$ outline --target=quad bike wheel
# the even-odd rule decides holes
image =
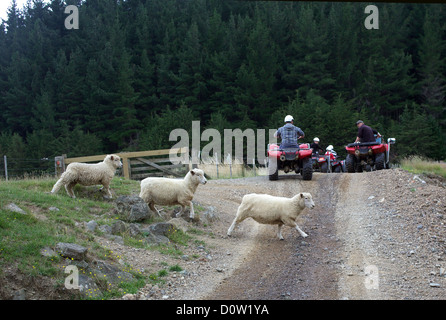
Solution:
[[[303,180],[311,180],[313,171],[311,158],[306,158],[302,160],[303,165],[302,166],[302,172]]]
[[[326,173],[330,172],[329,171],[328,166],[328,164],[329,163],[325,162],[321,165],[321,172]]]
[[[376,170],[380,170],[385,169],[385,154],[383,153],[379,153],[381,154],[377,154],[375,158],[375,168]]]
[[[353,154],[348,154],[345,161],[345,165],[348,173],[355,173],[355,168],[356,160]]]

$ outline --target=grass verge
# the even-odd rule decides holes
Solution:
[[[413,157],[408,158],[401,160],[401,167],[406,170],[413,173],[418,174],[424,174],[428,175],[432,174],[435,175],[440,176],[446,180],[446,162],[438,162],[416,156]]]

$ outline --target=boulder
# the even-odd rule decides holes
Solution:
[[[120,196],[115,200],[116,207],[116,211],[122,221],[123,220],[129,222],[134,222],[141,221],[148,218],[152,217],[153,213],[149,209],[148,205],[144,201],[143,199],[138,196]]]
[[[126,282],[134,280],[133,275],[128,272],[123,270],[115,265],[105,261],[98,260],[93,263],[93,267],[91,269],[92,273],[95,274],[98,279],[103,279],[110,283],[110,282],[119,285],[122,281]],[[88,268],[87,271],[91,271]]]
[[[100,225],[98,229],[105,234],[111,234],[112,232],[112,227],[108,225]]]
[[[159,222],[161,223],[156,223],[149,226],[144,230],[148,230],[152,233],[156,235],[162,235],[168,237],[171,233],[176,231],[174,224],[166,222]]]
[[[62,256],[77,260],[83,260],[86,258],[86,254],[88,250],[88,249],[79,245],[71,243],[57,243],[56,247],[56,251]]]
[[[4,208],[7,210],[17,213],[26,215],[27,214],[24,210],[19,207],[14,203],[11,203],[7,205]]]
[[[141,229],[139,225],[140,224],[133,223],[128,225],[128,232],[131,237],[134,237],[140,234],[141,233]]]
[[[98,223],[96,221],[92,220],[90,221],[86,224],[86,226],[87,230],[91,232],[94,232],[98,226]]]
[[[145,242],[148,244],[167,244],[171,241],[165,236],[161,235],[156,235],[150,232],[146,234]]]
[[[94,298],[100,296],[102,293],[97,285],[94,280],[87,276],[81,273],[79,275],[79,293],[86,298]]]
[[[111,234],[115,235],[124,233],[125,232],[127,228],[126,224],[122,221],[120,220],[118,220],[112,224],[111,229]]]
[[[189,225],[184,219],[180,218],[172,218],[166,223],[171,223],[175,228],[184,231],[182,232],[187,232],[189,229]]]

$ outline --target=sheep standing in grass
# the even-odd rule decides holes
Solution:
[[[283,240],[281,229],[283,225],[294,227],[303,237],[307,237],[307,234],[301,230],[295,221],[304,208],[314,208],[314,203],[310,193],[300,193],[291,198],[277,197],[265,194],[249,194],[244,196],[238,210],[235,218],[227,233],[229,237],[237,224],[250,217],[259,223],[264,224],[278,224],[278,230],[277,235],[280,240]]]
[[[194,219],[194,210],[192,200],[195,192],[199,184],[206,184],[207,181],[202,170],[198,169],[194,169],[189,171],[183,179],[161,178],[148,177],[141,181],[141,186],[140,197],[149,205],[150,209],[159,214],[158,210],[156,209],[154,205],[181,205],[181,209],[176,216],[179,217],[186,206],[190,206],[190,218]]]
[[[75,198],[73,188],[77,183],[86,186],[102,184],[106,192],[109,198],[113,198],[109,188],[110,183],[115,173],[116,169],[122,167],[122,163],[120,157],[116,155],[107,155],[103,161],[95,164],[91,164],[74,162],[68,165],[66,171],[62,174],[60,178],[53,187],[51,193],[57,193],[62,186],[64,186],[69,196]]]

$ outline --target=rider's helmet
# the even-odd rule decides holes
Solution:
[[[287,115],[284,120],[284,122],[290,122],[294,120],[294,119],[291,115]]]
[[[332,151],[333,150],[333,146],[331,145],[330,145],[325,149],[328,151]]]
[[[315,142],[319,142],[320,141],[318,137],[316,137],[312,140]]]

